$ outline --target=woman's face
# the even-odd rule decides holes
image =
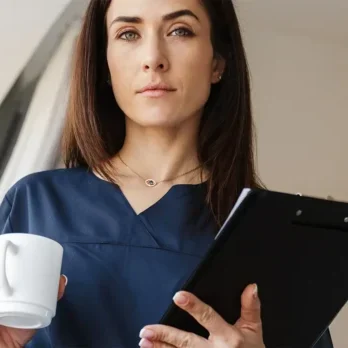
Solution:
[[[107,30],[108,34],[107,59],[114,93],[118,104],[129,119],[142,126],[149,127],[176,127],[193,118],[198,119],[209,96],[212,83],[217,83],[222,72],[221,65],[214,58],[210,32],[211,28],[209,19],[205,9],[199,0],[112,0],[107,13]],[[144,91],[149,86],[156,89]]]

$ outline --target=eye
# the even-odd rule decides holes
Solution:
[[[122,33],[117,37],[120,39],[126,41],[135,41],[138,37],[139,36],[136,32],[132,31],[127,31]]]
[[[172,31],[171,34],[174,36],[187,36],[192,37],[194,35],[193,32],[186,28],[182,27],[183,28],[178,28]]]

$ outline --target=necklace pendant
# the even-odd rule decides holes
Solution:
[[[146,181],[145,179],[145,184],[149,187],[154,187],[158,184],[157,183],[155,180],[151,179],[147,179]]]

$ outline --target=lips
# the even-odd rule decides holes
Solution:
[[[158,83],[156,84],[150,84],[144,87],[138,91],[138,93],[142,93],[159,92],[172,92],[177,90],[166,84],[162,83]]]

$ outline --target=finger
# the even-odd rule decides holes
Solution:
[[[143,348],[175,348],[174,346],[166,343],[160,342],[152,342],[146,339],[142,339],[139,344],[140,347]]]
[[[209,331],[210,335],[222,336],[234,328],[226,322],[221,316],[208,305],[204,303],[194,295],[188,292],[180,291],[174,297],[174,302],[181,308],[187,312],[200,324]]]
[[[152,348],[178,348],[174,346],[166,343],[160,342],[153,342],[153,344]],[[144,348],[146,348],[145,346]]]
[[[65,275],[61,275],[59,283],[58,296],[58,300],[59,300],[63,297],[65,290],[66,287],[68,283],[68,279]]]
[[[247,323],[254,324],[261,324],[261,304],[258,295],[258,288],[256,284],[247,286],[241,297],[241,320]]]
[[[152,326],[147,326],[142,329],[139,336],[143,339],[148,340],[152,342],[159,342],[165,344],[171,345],[178,348],[188,348],[186,347],[195,348],[203,348],[207,346],[207,340],[197,335],[180,330],[173,327],[162,325],[150,325]]]

